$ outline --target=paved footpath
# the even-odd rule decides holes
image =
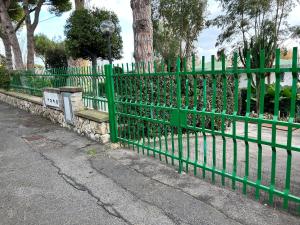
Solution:
[[[291,225],[300,224],[300,219],[260,204],[232,191],[214,186],[200,179],[187,175],[179,175],[174,168],[168,166],[156,159],[141,156],[134,152],[125,149],[109,150],[104,146],[88,140],[51,123],[45,119],[34,116],[0,102],[0,225],[59,225],[130,224],[142,225],[187,224],[223,224],[242,224]]]

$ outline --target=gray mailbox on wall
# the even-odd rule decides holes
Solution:
[[[65,117],[65,121],[69,124],[73,124],[74,122],[74,114],[76,111],[80,111],[84,109],[83,103],[82,100],[82,88],[74,87],[61,87],[60,90],[63,102],[64,113]]]

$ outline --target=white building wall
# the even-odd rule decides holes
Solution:
[[[292,86],[292,73],[290,72],[286,73],[280,76],[283,76],[281,82],[280,81],[281,86]],[[245,74],[241,74],[239,78],[239,88],[247,88],[247,75]],[[273,72],[270,76],[270,82],[269,84],[271,84],[275,83],[276,80],[275,75]],[[268,84],[268,77],[267,79],[266,77],[266,84]],[[300,79],[300,74],[298,75],[299,79]],[[255,80],[255,75],[253,75],[254,77]]]

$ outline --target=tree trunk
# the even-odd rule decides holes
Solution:
[[[32,29],[27,29],[27,69],[34,69],[34,57],[35,53],[34,46],[34,31],[30,30]]]
[[[11,45],[8,37],[6,33],[2,30],[1,29],[0,35],[1,39],[2,39],[5,51],[6,62],[6,66],[8,68],[6,69],[13,70],[12,54]]]
[[[8,37],[4,37],[6,38],[2,38],[5,50],[6,62],[6,66],[8,70],[13,70],[12,52],[11,46],[9,41]]]
[[[12,49],[14,54],[15,66],[16,69],[23,69],[24,67],[22,56],[22,54],[18,40],[16,34],[15,30],[13,26],[10,18],[7,12],[6,6],[5,5],[3,1],[0,1],[0,19],[2,27],[8,38]]]
[[[34,52],[35,54],[34,47],[34,32],[37,26],[39,21],[39,17],[42,5],[44,4],[45,0],[40,0],[38,1],[34,11],[34,19],[32,24],[31,21],[29,6],[28,0],[23,0],[23,8],[26,16],[25,20],[27,32],[27,69],[34,69]]]
[[[85,0],[75,0],[75,10],[77,10],[84,9],[85,5]]]
[[[147,63],[153,61],[153,27],[151,17],[151,0],[131,0],[131,6],[133,13],[133,20],[134,42],[134,56],[136,63],[143,62]]]

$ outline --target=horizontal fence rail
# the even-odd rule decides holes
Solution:
[[[107,69],[113,81],[111,82],[113,94],[115,125],[117,140],[139,152],[156,157],[179,167],[179,172],[191,170],[194,174],[225,186],[229,186],[264,202],[300,212],[300,132],[299,113],[300,105],[298,53],[295,47],[293,53],[292,66],[288,68],[280,68],[280,50],[276,51],[275,65],[271,68],[265,68],[265,58],[264,51],[260,51],[260,68],[251,68],[251,57],[248,53],[245,67],[241,68],[238,63],[238,55],[234,54],[233,61],[231,66],[226,65],[224,55],[221,60],[221,69],[215,69],[216,60],[212,55],[210,69],[205,68],[205,57],[201,61],[202,67],[196,71],[195,58],[174,63],[138,64],[122,65],[119,70]],[[283,73],[289,73],[292,78],[291,88],[281,87],[281,77]],[[242,99],[239,84],[242,76],[247,80],[247,89],[245,99]],[[272,84],[267,84],[267,76],[274,76],[276,81]],[[253,112],[256,106],[257,113]]]
[[[105,89],[105,76],[104,71],[102,67],[93,68],[89,67],[82,67],[78,68],[70,68],[52,69],[29,71],[15,71],[11,76],[10,87],[17,91],[25,93],[36,96],[43,96],[43,89],[47,87],[59,88],[65,86],[72,86],[81,87],[83,90],[83,96],[84,106],[88,108],[106,112],[108,111],[107,99]]]

